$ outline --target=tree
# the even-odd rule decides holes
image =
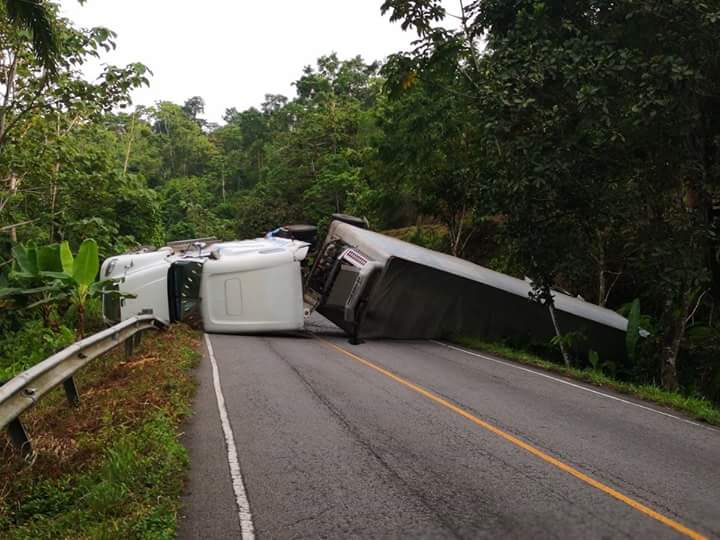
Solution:
[[[74,259],[66,243],[60,245],[60,265],[62,269],[60,272],[45,272],[44,275],[57,281],[64,291],[70,302],[77,309],[77,330],[79,339],[83,339],[85,332],[85,317],[88,301],[92,298],[97,298],[104,294],[112,294],[112,290],[105,290],[111,282],[97,280],[98,273],[100,268],[97,243],[91,239],[85,239],[80,247]]]
[[[109,111],[115,107],[127,106],[130,102],[129,92],[134,88],[149,83],[146,77],[148,70],[144,65],[137,63],[122,67],[106,65],[97,81],[89,82],[85,80],[79,70],[91,57],[98,57],[101,50],[108,50],[115,47],[115,33],[105,28],[94,28],[87,30],[77,30],[66,20],[56,20],[56,35],[57,45],[56,70],[51,73],[43,71],[43,65],[29,52],[27,35],[0,19],[0,94],[3,103],[0,109],[0,157],[13,140],[14,134],[23,133],[37,116],[60,110],[66,114],[74,125],[83,120]]]
[[[110,146],[100,150],[100,143],[107,133],[98,119],[111,109],[128,105],[130,90],[147,82],[145,65],[135,64],[124,67],[106,66],[97,81],[85,81],[79,69],[89,58],[98,57],[101,51],[114,47],[114,33],[104,28],[77,30],[65,19],[56,19],[54,25],[57,48],[55,70],[48,71],[32,52],[29,34],[0,16],[0,233],[0,257],[4,262],[9,257],[11,245],[19,240],[35,238],[45,243],[64,238],[64,227],[75,218],[74,209],[81,210],[78,201],[82,199],[89,205],[95,202],[87,194],[100,195],[98,178],[107,186],[112,185],[113,173],[103,169],[102,164],[112,168],[106,157],[114,151]],[[95,176],[88,189],[81,195],[81,178]],[[97,210],[112,212],[113,204],[98,204]]]
[[[537,98],[529,94],[531,82],[526,83],[528,58],[514,58],[509,62],[503,62],[507,50],[501,47],[495,56],[491,53],[481,57],[478,39],[484,29],[477,26],[477,13],[485,4],[477,2],[467,7],[460,1],[460,29],[452,30],[441,26],[446,12],[439,3],[432,1],[387,1],[382,8],[393,12],[391,18],[402,19],[405,25],[417,29],[422,42],[412,55],[396,58],[395,85],[401,89],[411,88],[414,78],[430,78],[436,73],[446,74],[444,79],[464,81],[452,99],[472,105],[465,110],[464,120],[483,128],[476,136],[476,147],[495,149],[482,155],[492,173],[483,178],[482,189],[499,213],[505,216],[508,246],[519,267],[532,279],[534,291],[530,298],[547,305],[565,363],[570,363],[554,308],[552,289],[561,274],[571,272],[587,250],[588,231],[593,227],[587,218],[579,219],[592,205],[601,202],[591,193],[593,180],[579,175],[570,163],[577,160],[568,139],[553,135],[560,132],[560,124],[569,120],[566,114],[547,115],[536,104]],[[555,65],[556,58],[532,58],[539,63],[536,70]],[[551,108],[564,100],[564,96],[550,94]],[[525,41],[530,44],[540,36],[536,31]]]
[[[266,161],[266,151],[265,146],[270,140],[272,131],[270,120],[282,107],[278,108],[282,102],[278,99],[273,107],[263,111],[253,107],[241,112],[233,109],[226,111],[224,118],[227,124],[212,133],[212,138],[226,159],[220,164],[225,168],[219,171],[220,175],[225,178],[227,187],[234,191],[250,188],[261,180]]]
[[[664,322],[660,351],[663,383],[672,389],[677,386],[676,361],[695,290],[708,288],[711,271],[716,271],[713,236],[709,207],[718,179],[718,87],[719,63],[713,51],[720,20],[713,5],[683,1],[606,2],[590,0],[536,2],[531,0],[460,2],[459,30],[444,28],[445,9],[436,0],[386,0],[382,9],[420,33],[419,46],[406,62],[414,70],[450,63],[471,83],[487,138],[495,144],[494,201],[508,218],[508,238],[514,254],[538,286],[539,297],[551,301],[551,285],[575,273],[598,244],[622,230],[628,261],[649,279]],[[487,39],[487,50],[480,52],[480,38]]]
[[[296,84],[299,96],[289,103],[284,97],[268,95],[261,111],[253,108],[242,112],[230,111],[226,118],[228,125],[213,134],[213,138],[239,158],[233,163],[241,165],[229,174],[239,174],[244,186],[252,187],[252,193],[238,198],[239,230],[257,232],[258,217],[247,215],[246,208],[254,208],[264,203],[268,209],[268,219],[275,217],[274,225],[289,221],[304,221],[324,225],[333,212],[352,211],[356,202],[368,188],[365,165],[374,157],[372,138],[377,131],[372,110],[381,88],[375,64],[366,64],[359,58],[343,61],[335,55],[319,58],[316,67],[306,67]]]
[[[205,112],[205,102],[203,98],[199,96],[194,96],[185,101],[182,109],[185,114],[194,121],[202,128],[206,128],[207,122],[199,116]]]
[[[175,240],[198,237],[216,236],[221,238],[232,236],[232,228],[228,222],[215,214],[215,195],[209,185],[209,179],[204,177],[185,177],[168,180],[161,191],[162,201],[162,215],[166,234],[169,240]]]
[[[180,106],[167,102],[160,102],[150,112],[154,136],[153,143],[156,147],[162,160],[162,165],[159,171],[159,178],[149,178],[150,185],[155,186],[159,185],[171,178],[202,175],[206,172],[208,160],[211,153],[211,145],[207,136],[203,131],[201,126]]]
[[[463,79],[458,79],[453,72],[434,71],[408,85],[401,91],[393,91],[392,96],[381,110],[380,122],[383,132],[380,144],[380,157],[387,170],[387,189],[403,189],[411,194],[419,211],[438,220],[447,227],[450,253],[461,257],[473,233],[482,209],[480,194],[486,181],[486,149],[476,124],[477,113],[472,102],[457,96],[466,91]],[[393,59],[384,67],[392,88],[398,67]]]
[[[182,108],[185,113],[192,119],[197,120],[199,115],[204,113],[205,109],[205,103],[202,97],[198,96],[194,96],[186,100]]]
[[[54,71],[56,66],[56,57],[58,53],[58,49],[54,26],[55,13],[54,9],[48,2],[41,0],[3,0],[5,15],[12,24],[31,33],[34,53],[40,64],[50,71]]]

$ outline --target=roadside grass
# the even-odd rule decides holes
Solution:
[[[132,358],[126,361],[121,350],[114,351],[93,363],[80,373],[77,382],[82,397],[79,408],[68,407],[61,387],[22,418],[32,440],[36,456],[32,465],[24,463],[10,445],[6,435],[0,436],[0,539],[118,538],[169,539],[175,537],[177,516],[188,460],[187,452],[179,442],[179,424],[189,414],[195,386],[192,370],[199,358],[200,339],[198,333],[183,326],[176,325],[162,333],[148,332],[143,339],[143,344]]]
[[[490,342],[475,338],[455,336],[449,340],[454,343],[481,352],[489,353],[524,364],[540,368],[573,379],[609,389],[679,411],[691,417],[715,426],[720,426],[720,409],[711,402],[701,397],[687,396],[677,392],[668,391],[653,385],[642,385],[617,380],[597,370],[589,369],[567,368],[563,365],[544,359],[532,353],[514,348],[495,342]]]

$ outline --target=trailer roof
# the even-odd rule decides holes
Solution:
[[[392,237],[337,221],[332,221],[328,236],[342,239],[346,243],[358,249],[374,260],[384,263],[391,258],[398,258],[439,270],[499,289],[527,299],[532,289],[530,280],[523,280],[501,273],[456,257],[421,247]],[[554,291],[555,306],[558,310],[603,324],[623,331],[627,329],[628,320],[615,312],[584,300]]]

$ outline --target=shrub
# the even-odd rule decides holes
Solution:
[[[75,337],[73,330],[61,325],[56,332],[46,326],[45,328],[41,320],[30,320],[21,329],[15,332],[6,332],[0,340],[0,381],[5,381],[43,360],[54,353],[74,343]]]

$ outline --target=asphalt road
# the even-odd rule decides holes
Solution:
[[[432,342],[375,341],[356,346],[318,326],[313,336],[256,337],[217,335],[209,336],[242,477],[240,482],[249,502],[254,535],[259,538],[415,537],[590,538],[651,538],[720,537],[720,431],[667,415],[668,411],[606,393],[489,357],[479,357]],[[242,536],[237,502],[238,478],[234,485],[212,377],[212,363],[208,355],[199,370],[200,383],[194,416],[184,437],[191,455],[191,469],[179,537],[211,539]]]

